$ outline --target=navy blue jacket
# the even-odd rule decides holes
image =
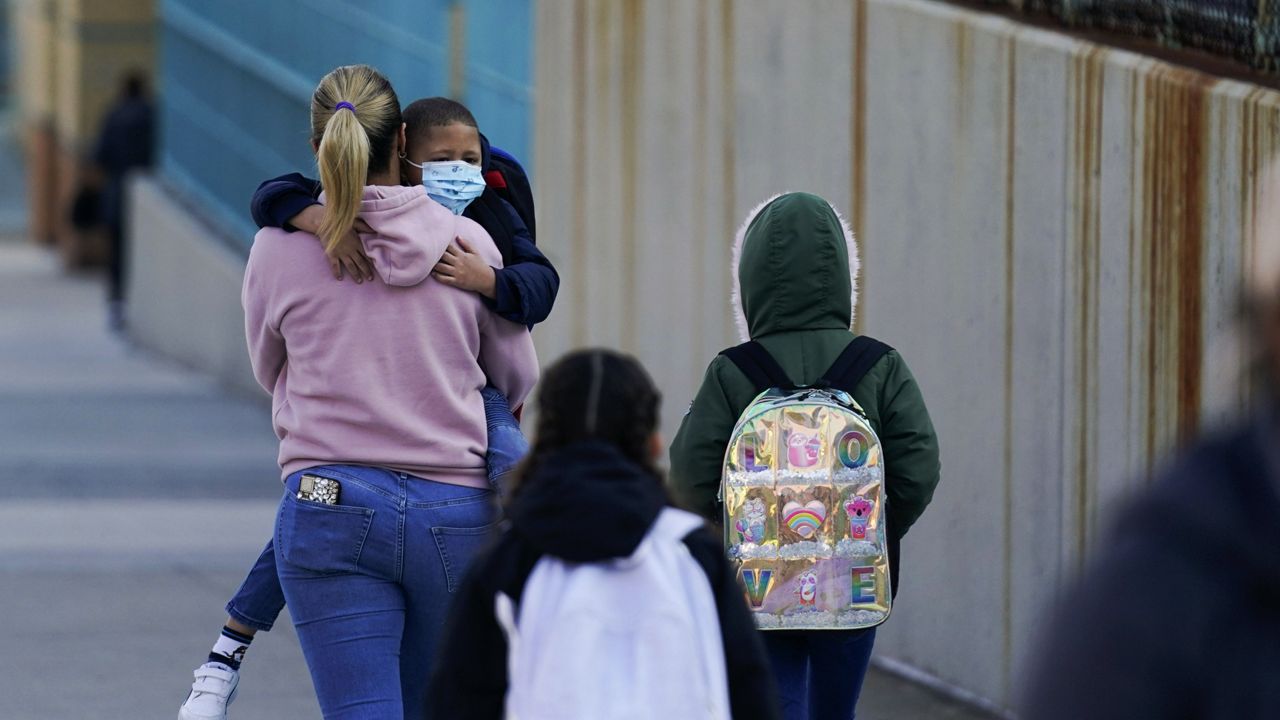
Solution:
[[[94,161],[106,176],[102,199],[103,219],[109,227],[118,228],[122,221],[124,198],[124,178],[131,169],[151,167],[153,158],[154,122],[154,109],[150,102],[143,98],[125,98],[110,111],[105,120],[94,154]]]
[[[549,316],[559,289],[559,276],[552,264],[538,249],[519,214],[511,205],[497,196],[492,189],[486,189],[485,195],[473,202],[463,214],[482,225],[503,252],[506,267],[495,270],[495,299],[481,298],[497,314],[511,321],[531,327]],[[320,190],[320,183],[296,172],[262,182],[251,200],[251,214],[259,227],[278,227],[291,232],[297,230],[287,221],[317,201]],[[485,208],[504,208],[505,217],[498,218],[491,214],[479,212]]]

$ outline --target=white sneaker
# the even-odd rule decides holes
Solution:
[[[194,671],[194,681],[190,694],[179,710],[179,720],[225,720],[227,707],[235,698],[238,692],[239,672],[224,664],[211,662],[201,666]]]

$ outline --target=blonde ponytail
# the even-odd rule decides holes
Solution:
[[[369,166],[369,138],[353,112],[343,110],[334,114],[327,123],[318,147],[317,160],[321,184],[326,196],[323,216],[318,233],[327,250],[331,250],[353,226],[360,206]]]
[[[311,109],[312,141],[317,151],[317,164],[326,199],[319,234],[327,250],[331,250],[354,225],[371,168],[385,167],[389,162],[401,124],[399,101],[387,79],[375,69],[365,64],[337,68],[322,79],[313,96]]]

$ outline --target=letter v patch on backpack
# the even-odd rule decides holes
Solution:
[[[885,476],[879,439],[850,392],[867,370],[891,348],[868,337],[856,338],[823,378],[812,386],[795,386],[761,344],[751,342],[724,352],[760,388],[765,388],[741,415],[730,438],[722,469],[721,494],[724,510],[725,547],[746,593],[748,604],[760,629],[862,629],[884,623],[891,610],[890,564],[885,519]]]

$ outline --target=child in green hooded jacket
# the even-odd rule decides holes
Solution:
[[[742,341],[757,340],[798,385],[817,381],[855,337],[851,329],[857,297],[855,282],[859,264],[854,238],[836,211],[824,199],[804,192],[772,197],[749,214],[734,245],[734,308]],[[880,438],[886,473],[887,515],[893,583],[896,589],[899,573],[899,541],[928,505],[940,475],[938,442],[920,390],[901,355],[891,350],[868,371],[852,393]],[[778,683],[784,718],[791,720],[851,720],[870,658],[876,630],[767,631],[763,634]],[[718,492],[726,447],[739,416],[754,399],[758,388],[723,354],[714,359],[671,447],[671,484],[678,498],[688,507],[717,523],[722,521]]]

